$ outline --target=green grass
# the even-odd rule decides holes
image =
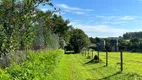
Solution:
[[[58,80],[142,80],[142,66],[141,62],[142,58],[142,54],[125,52],[123,53],[124,61],[124,71],[122,72],[120,72],[120,64],[118,64],[120,61],[120,56],[119,52],[109,52],[109,63],[107,67],[105,65],[105,52],[100,52],[100,59],[101,59],[100,63],[95,63],[94,61],[90,61],[93,59],[88,57],[81,54],[63,54],[63,51],[59,50],[55,50],[55,51],[42,52],[38,52],[34,53],[35,52],[30,52],[28,58],[21,63],[20,64],[16,64],[16,63],[5,69],[0,69],[0,80],[10,80],[8,79],[15,80]],[[93,55],[95,55],[98,53],[96,52],[95,51]]]
[[[106,75],[106,77],[103,76],[102,77],[102,78],[104,77],[106,80],[106,78],[109,79],[113,80],[114,77],[114,80],[118,79],[118,78],[122,80],[133,80],[135,79],[142,80],[142,54],[138,53],[123,52],[124,65],[124,69],[122,73],[119,73],[120,69],[120,63],[119,65],[120,61],[120,52],[108,52],[108,59],[109,57],[108,63],[109,61],[108,67],[106,67],[99,71],[103,73],[103,74],[101,75]],[[105,52],[100,52],[100,58],[103,64],[104,65],[105,65],[106,57],[106,56]],[[114,72],[118,73],[117,72],[120,74],[114,75],[113,75],[113,71]],[[109,77],[107,76],[110,76],[105,74],[109,74],[112,75],[114,76]],[[97,55],[97,51],[96,53],[95,51],[93,55]],[[105,68],[106,68],[106,70],[107,72],[105,72]],[[92,64],[95,65],[96,67],[96,64]],[[92,54],[89,55],[92,56]]]
[[[136,68],[139,69],[142,67],[137,64],[138,65],[134,65],[134,63],[130,64],[129,64],[125,63],[124,66],[124,71],[122,72],[120,72],[120,65],[116,63],[119,62],[119,52],[118,55],[117,59],[111,58],[109,58],[109,65],[107,68],[105,65],[105,56],[104,52],[101,52],[100,54],[101,62],[99,63],[95,63],[90,60],[92,59],[87,58],[87,55],[86,57],[81,54],[67,54],[63,55],[63,57],[60,64],[59,65],[55,70],[52,75],[52,79],[51,77],[50,80],[136,80],[134,79],[139,80],[141,80],[142,78],[140,78],[141,74],[140,73],[142,72],[135,70]],[[110,53],[109,56],[113,57],[113,53]],[[141,56],[142,56],[141,54],[135,54]],[[96,53],[95,51],[94,56]],[[127,64],[127,66],[125,65]]]
[[[85,65],[84,66],[82,62],[83,57],[79,55],[71,54],[67,54],[69,55],[65,54],[62,59],[60,64],[55,70],[53,75],[51,76],[53,76],[52,80],[85,80],[91,78],[93,78],[93,74],[92,76],[90,72],[89,73],[86,67],[84,67]]]
[[[138,53],[123,52],[124,67],[124,72],[127,72],[134,73],[138,74],[142,76],[142,67],[141,69],[142,65],[142,54]],[[112,66],[116,65],[116,63],[120,62],[120,53],[118,52],[109,52],[108,56],[109,54],[109,59],[110,67],[112,64]],[[100,59],[101,57],[104,61],[105,59],[105,53],[103,52],[100,53]]]

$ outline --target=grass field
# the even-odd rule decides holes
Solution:
[[[100,63],[96,63],[92,61],[92,57],[90,57],[90,58],[81,53],[79,54],[63,54],[63,51],[59,50],[55,51],[47,52],[41,52],[31,53],[27,59],[23,62],[19,64],[15,64],[5,69],[0,69],[0,80],[10,80],[8,79],[17,80],[33,80],[31,79],[38,80],[142,80],[142,65],[141,60],[142,54],[136,53],[123,52],[124,62],[124,71],[122,72],[120,72],[120,64],[118,64],[120,61],[120,56],[119,52],[109,52],[109,63],[107,67],[105,65],[105,52],[100,52],[100,59],[101,59]],[[94,52],[93,55],[97,55],[97,52]],[[90,52],[90,56],[92,55]]]
[[[139,59],[141,59],[142,55],[142,54],[125,52],[123,53],[124,57],[124,71],[122,72],[120,72],[120,64],[118,64],[120,61],[119,56],[120,58],[120,56],[119,52],[109,52],[109,64],[107,68],[105,65],[105,52],[100,52],[101,63],[95,63],[91,61],[91,58],[86,58],[88,57],[81,54],[67,54],[63,55],[63,57],[59,66],[57,67],[52,75],[52,80],[142,80],[141,75],[142,77],[142,65]],[[93,55],[98,54],[95,51]],[[91,57],[91,54],[90,55]]]
[[[136,73],[140,75],[142,75],[142,54],[138,53],[123,52],[123,56],[124,68],[124,72],[127,72]],[[120,52],[109,52],[108,56],[109,54],[109,64],[110,66],[114,66],[118,63],[120,63]],[[100,54],[100,58],[104,61],[105,61],[105,56],[106,56],[104,52],[101,52]]]
[[[119,65],[120,61],[120,52],[108,52],[108,67],[103,68],[103,69],[107,68],[105,69],[108,70],[108,74],[112,74],[110,76],[112,77],[103,77],[106,79],[113,79],[114,77],[114,80],[118,79],[118,80],[122,79],[121,80],[127,79],[125,80],[136,80],[134,79],[138,80],[142,80],[142,54],[140,53],[139,53],[123,52],[123,59],[124,65],[123,63],[124,69],[122,73],[119,72],[120,70],[120,63]],[[95,64],[92,65],[97,65],[101,64],[99,65],[103,64],[105,67],[106,60],[106,52],[100,52],[100,55],[101,63]],[[99,71],[102,72],[102,75],[107,74],[107,72],[103,72],[104,70]],[[117,72],[116,73],[118,72],[119,74],[115,75],[117,74],[113,75],[113,71]],[[97,51],[96,53],[95,51],[93,55],[97,55]],[[92,53],[90,52],[89,56],[92,56]],[[88,56],[88,52],[87,55],[85,56]],[[114,76],[111,76],[112,75]]]

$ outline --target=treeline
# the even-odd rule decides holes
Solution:
[[[95,45],[97,48],[97,44],[101,42],[99,41],[105,41],[105,45],[104,46],[102,45],[100,46],[105,48],[100,48],[101,51],[107,50],[108,51],[121,51],[119,50],[134,52],[142,52],[142,39],[140,38],[136,38],[136,36],[132,38],[129,37],[130,39],[127,38],[127,39],[124,37],[107,38],[97,38],[99,37],[93,38],[91,37],[90,39],[91,43]],[[111,43],[111,41],[115,41],[117,43]],[[135,33],[139,33],[139,34],[142,32],[133,32]],[[130,33],[129,36],[130,34],[134,35],[135,34]],[[128,34],[127,32],[126,34]]]
[[[123,39],[122,37],[120,42],[123,47],[125,47],[126,52],[127,51],[136,52],[142,52],[142,32],[141,31],[139,32],[128,32],[123,35]]]
[[[142,38],[142,32],[141,31],[139,32],[130,32],[123,34],[123,38],[126,39],[127,39],[140,38]]]
[[[74,50],[77,46],[78,48],[79,49],[74,51],[79,52],[81,51],[79,50],[88,45],[89,41],[88,36],[80,29],[74,29],[72,25],[69,25],[69,20],[64,20],[61,15],[56,15],[60,13],[60,9],[54,8],[54,6],[51,2],[50,0],[6,0],[1,0],[0,3],[0,55],[10,53],[13,51],[22,50],[31,50],[48,49],[57,49],[62,48],[62,49],[68,44],[70,44]],[[52,7],[53,9],[54,10],[49,10],[45,12],[44,12],[37,8],[40,4]],[[80,43],[78,45],[74,45],[73,42],[75,42],[76,40],[76,43]],[[81,47],[78,46],[82,45]]]

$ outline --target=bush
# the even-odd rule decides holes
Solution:
[[[58,64],[60,60],[63,53],[63,51],[59,50],[54,50],[56,51],[40,52],[30,52],[30,53],[25,61],[19,64],[14,63],[9,67],[4,70],[6,71],[0,70],[0,73],[2,73],[2,75],[0,75],[0,79],[3,80],[8,80],[10,79],[15,80],[19,79],[17,80],[33,80],[31,79],[39,80],[43,80],[48,79]]]

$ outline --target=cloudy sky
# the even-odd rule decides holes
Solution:
[[[138,31],[142,31],[142,0],[52,0],[52,2],[56,8],[60,8],[61,10],[62,15],[64,19],[69,19],[74,27],[77,28],[83,29],[88,36],[93,37],[116,37],[121,36],[124,34],[122,33]],[[44,11],[45,11],[52,8],[48,8],[50,7],[40,5],[39,8]]]

